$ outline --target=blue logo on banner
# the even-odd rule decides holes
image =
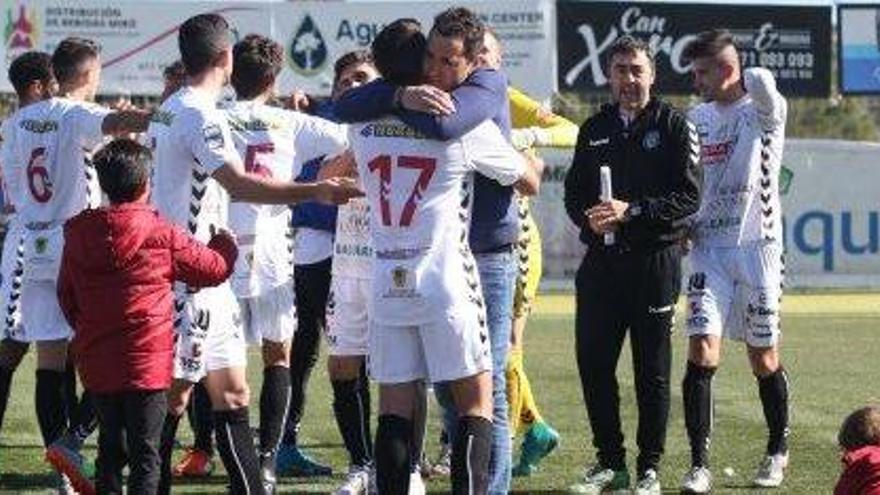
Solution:
[[[328,58],[328,51],[322,35],[312,18],[307,14],[303,19],[288,47],[289,56],[293,69],[297,72],[306,75],[311,75],[321,71]]]

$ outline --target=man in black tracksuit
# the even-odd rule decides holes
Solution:
[[[698,137],[693,127],[679,111],[649,95],[654,78],[654,63],[647,44],[625,35],[610,48],[609,79],[615,102],[605,106],[581,126],[573,162],[565,181],[565,207],[571,219],[581,230],[580,238],[589,248],[577,274],[576,351],[585,402],[598,454],[598,464],[588,470],[579,487],[587,492],[630,488],[619,415],[619,396],[615,370],[627,329],[630,333],[639,415],[637,442],[639,448],[636,493],[661,493],[656,473],[664,447],[670,396],[670,339],[675,304],[680,291],[682,247],[686,218],[698,209],[701,179]],[[613,200],[600,201],[600,168],[603,164],[610,167],[613,185]]]

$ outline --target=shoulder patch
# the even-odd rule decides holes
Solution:
[[[204,140],[209,149],[218,149],[224,146],[225,142],[222,130],[218,124],[207,124],[202,130]]]

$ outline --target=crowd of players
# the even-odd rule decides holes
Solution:
[[[640,116],[648,104],[655,71],[649,48],[628,38],[616,44],[611,59],[614,133],[601,133],[593,117],[580,130],[509,88],[501,68],[501,43],[472,11],[455,7],[438,15],[427,37],[412,18],[392,22],[377,35],[369,52],[351,52],[337,60],[332,99],[319,105],[300,94],[280,103],[274,94],[284,50],[265,35],[249,35],[233,45],[228,24],[216,13],[191,17],[179,27],[180,62],[168,68],[161,106],[149,112],[123,104],[111,109],[92,104],[100,81],[99,49],[89,40],[68,37],[51,55],[29,51],[12,62],[8,74],[19,98],[19,109],[2,124],[4,185],[14,206],[2,257],[4,333],[0,349],[0,426],[14,372],[32,341],[37,349],[36,411],[48,459],[72,490],[82,493],[122,493],[122,467],[129,465],[128,493],[169,493],[173,474],[209,474],[212,430],[233,493],[274,493],[277,474],[330,474],[296,446],[305,391],[325,319],[336,421],[351,462],[341,493],[421,493],[428,388],[441,406],[453,493],[507,493],[511,474],[529,475],[560,437],[539,415],[523,369],[523,330],[540,275],[540,240],[527,200],[538,191],[543,165],[530,149],[538,146],[578,146],[566,190],[566,206],[590,247],[585,266],[613,244],[631,261],[642,231],[680,233],[687,217],[694,217],[694,273],[688,285],[691,349],[683,391],[694,463],[682,486],[695,494],[712,489],[707,456],[712,420],[712,382],[721,334],[747,341],[772,437],[755,482],[778,487],[787,459],[787,379],[777,356],[781,264],[779,207],[775,176],[781,157],[786,105],[766,70],[741,70],[730,35],[708,32],[692,50],[698,89],[710,101],[690,113],[696,125],[671,110],[684,140],[675,143]],[[589,346],[595,356],[579,366],[599,461],[573,489],[588,493],[630,488],[621,448],[602,419],[619,402],[612,369],[599,368],[606,350],[616,364],[617,350]],[[650,188],[626,182],[614,199],[600,197],[598,165],[612,165],[618,178],[638,162],[615,166],[611,150],[641,157],[674,145],[681,152],[663,155],[691,172],[685,184],[656,175]],[[657,473],[668,413],[669,356],[654,395],[640,382],[653,407],[646,437],[656,439],[651,462],[639,463],[637,493],[661,493]],[[249,424],[249,392],[245,371],[247,342],[261,345],[263,366],[257,446]],[[177,467],[170,463],[177,427],[190,402],[197,444]],[[100,423],[97,475],[89,474],[79,448]],[[644,311],[668,337],[672,308],[650,303]],[[131,212],[146,209],[171,222],[177,240]],[[378,426],[372,438],[369,377],[379,384]],[[511,436],[524,433],[520,463],[511,467]],[[675,301],[680,270],[671,269],[664,298]],[[662,247],[683,248],[686,236],[662,236]],[[74,362],[87,390],[76,398]],[[604,315],[598,294],[589,314]],[[228,83],[236,96],[219,103]],[[579,279],[578,325],[583,320]],[[339,206],[338,215],[315,203]],[[596,242],[615,233],[618,243]]]

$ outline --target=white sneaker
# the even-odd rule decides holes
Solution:
[[[426,488],[423,479],[419,470],[417,470],[412,472],[410,476],[409,487],[408,495],[426,495]]]
[[[334,492],[334,495],[367,495],[370,479],[370,471],[369,467],[353,466],[350,467],[344,483],[341,487]]]
[[[653,469],[648,469],[639,477],[634,490],[634,495],[661,495],[662,491],[657,472]]]
[[[767,455],[759,465],[757,472],[753,481],[754,485],[765,488],[772,488],[781,486],[784,476],[784,471],[788,464],[789,457],[787,452],[783,454]]]
[[[569,487],[569,493],[593,495],[606,494],[630,494],[629,488],[630,478],[627,470],[615,471],[597,464],[588,468],[581,482]]]
[[[696,467],[692,467],[683,477],[681,485],[681,490],[683,493],[694,494],[706,494],[710,493],[712,485],[712,476],[710,471],[705,467],[698,466]]]

